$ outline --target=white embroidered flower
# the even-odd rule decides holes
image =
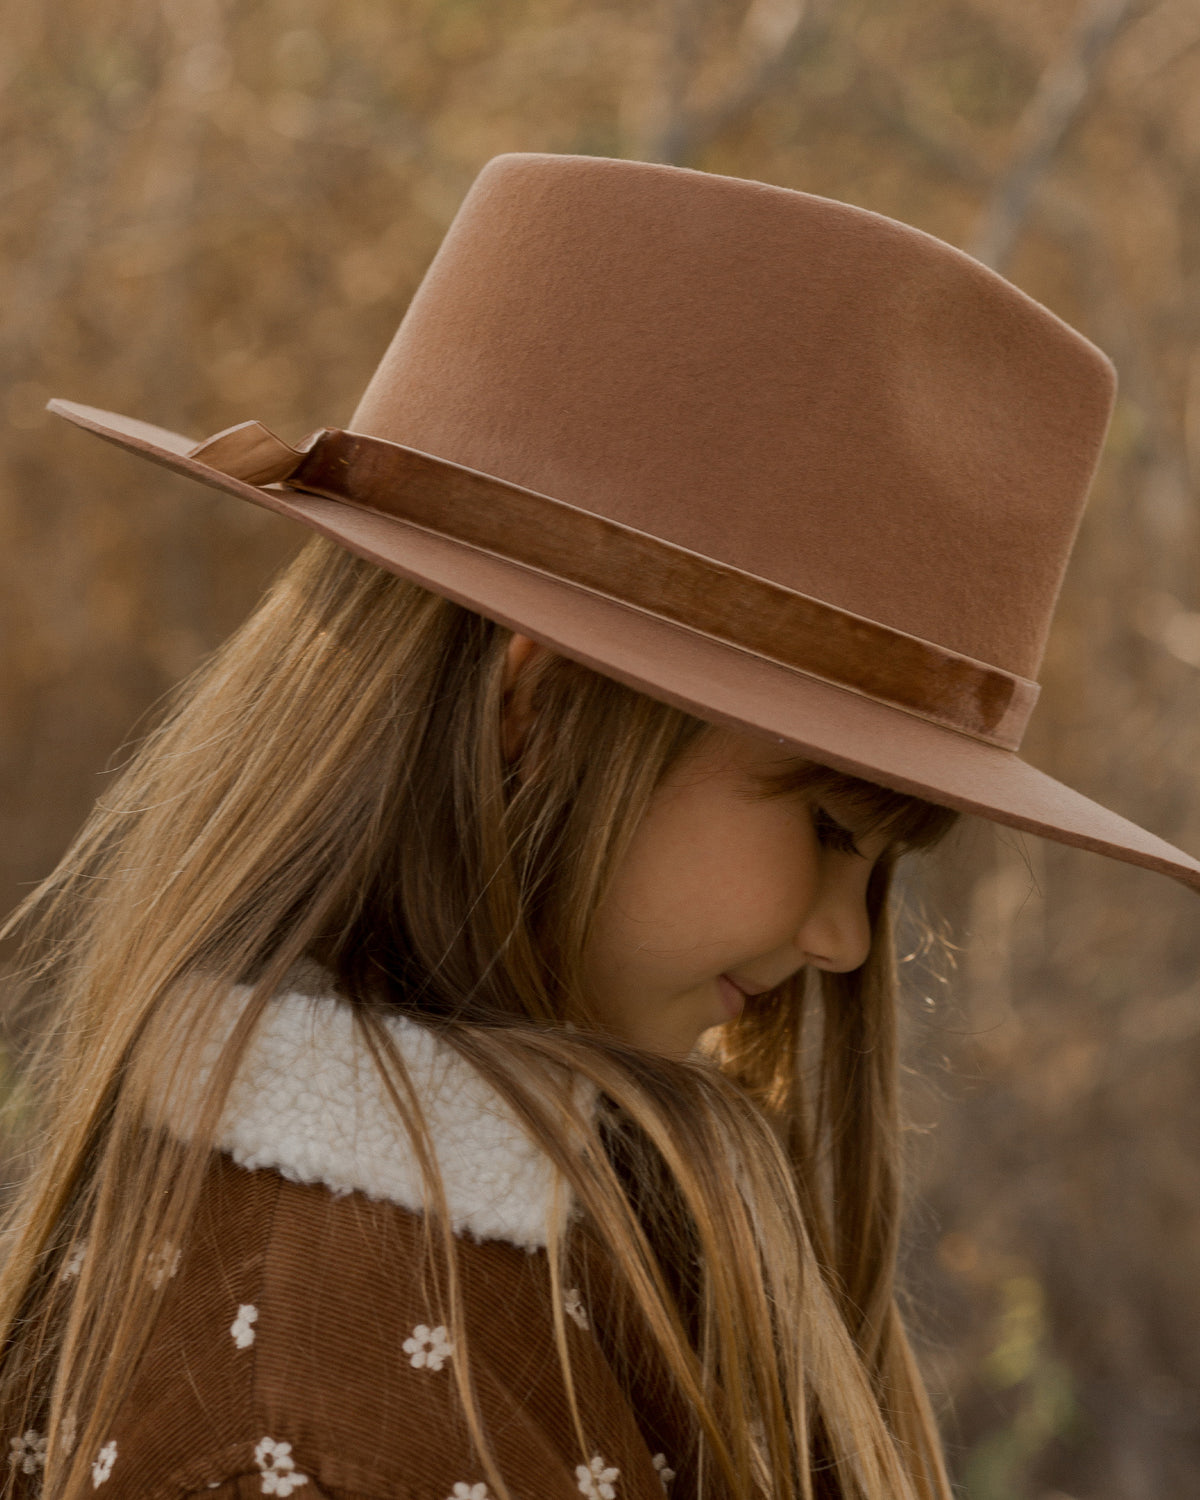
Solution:
[[[576,1467],[577,1488],[589,1500],[615,1500],[615,1482],[619,1477],[619,1469],[606,1466],[603,1457],[595,1455],[588,1466],[580,1465]]]
[[[307,1476],[295,1471],[295,1462],[291,1455],[291,1444],[287,1442],[277,1442],[268,1436],[260,1440],[254,1451],[255,1461],[262,1473],[262,1493],[289,1496],[292,1489],[307,1483]]]
[[[108,1442],[100,1449],[96,1459],[92,1465],[92,1476],[93,1488],[97,1488],[109,1479],[117,1454],[117,1445],[115,1440]]]
[[[582,1329],[587,1329],[589,1325],[588,1315],[583,1305],[579,1288],[573,1287],[565,1292],[563,1298],[564,1308],[568,1316]]]
[[[458,1482],[454,1484],[452,1495],[446,1500],[491,1500],[486,1483],[480,1482],[473,1484],[468,1484],[464,1482]]]
[[[80,1240],[73,1248],[60,1270],[58,1278],[61,1283],[78,1277],[82,1269],[87,1249],[87,1238]]]
[[[244,1304],[238,1306],[237,1315],[229,1330],[238,1349],[247,1348],[255,1342],[256,1334],[251,1325],[258,1319],[258,1311],[254,1305]]]
[[[67,1456],[74,1450],[77,1434],[77,1417],[73,1407],[65,1413],[60,1425],[60,1437],[62,1452]]]
[[[181,1250],[172,1243],[168,1242],[149,1253],[147,1261],[147,1273],[155,1289],[159,1288],[165,1280],[173,1278],[177,1272],[181,1256]]]
[[[23,1434],[10,1439],[10,1465],[19,1466],[21,1471],[26,1474],[33,1474],[38,1469],[44,1467],[47,1438],[31,1428]]]
[[[664,1453],[658,1453],[653,1456],[652,1462],[665,1491],[670,1481],[676,1477],[675,1472],[667,1466],[667,1461]]]
[[[445,1361],[453,1352],[453,1346],[447,1335],[447,1329],[441,1325],[432,1329],[424,1325],[416,1325],[412,1335],[402,1343],[404,1351],[409,1354],[412,1366],[416,1368],[427,1368],[437,1371],[441,1369]]]

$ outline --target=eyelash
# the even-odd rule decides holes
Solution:
[[[815,805],[812,809],[812,819],[818,842],[823,846],[831,848],[840,853],[851,854],[861,857],[861,853],[851,832],[840,824],[822,807]]]

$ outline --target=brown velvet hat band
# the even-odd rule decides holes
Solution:
[[[527,489],[378,438],[339,429],[323,429],[293,448],[252,420],[224,431],[193,448],[187,456],[252,485],[276,484],[384,512],[706,634],[777,663],[863,695],[1003,749],[1016,750],[1040,689],[1037,683],[779,585],[634,528]]]

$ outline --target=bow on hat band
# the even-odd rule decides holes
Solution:
[[[339,429],[320,430],[292,448],[255,420],[229,428],[193,448],[186,456],[251,485],[277,484],[381,512],[550,575],[743,650],[1004,749],[1016,750],[1039,692],[1037,683],[784,587],[639,530],[522,487],[381,439]]]

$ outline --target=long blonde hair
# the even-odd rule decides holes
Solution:
[[[453,1237],[421,1108],[383,1018],[398,1010],[436,1030],[490,1080],[559,1169],[692,1419],[703,1494],[741,1500],[948,1500],[950,1492],[933,1419],[892,1294],[899,1214],[895,975],[887,893],[896,854],[935,841],[953,814],[803,762],[762,795],[835,787],[888,829],[893,842],[870,879],[871,956],[856,974],[796,979],[753,1001],[704,1056],[672,1061],[626,1047],[591,1024],[579,978],[591,916],[661,777],[708,729],[703,722],[549,652],[532,667],[535,715],[518,777],[504,757],[500,721],[508,630],[318,539],[309,544],[238,633],[187,683],[52,875],[26,900],[5,931],[25,934],[24,981],[49,999],[41,1043],[28,1074],[42,1119],[33,1168],[8,1209],[0,1287],[0,1408],[11,1432],[48,1431],[43,1495],[68,1500],[90,1493],[89,1457],[124,1393],[163,1289],[133,1271],[184,1234],[195,1210],[226,1094],[262,1011],[299,964],[317,962],[352,1012],[410,1134],[427,1183],[427,1236],[455,1346],[468,1352]],[[190,1141],[153,1127],[153,1090],[186,1086],[194,1054],[178,1037],[199,1037],[236,984],[248,987],[245,1008],[209,1080]],[[454,1364],[460,1398],[493,1492],[512,1500],[492,1455],[466,1357]],[[547,1246],[556,1291],[572,1248],[567,1233]],[[569,1396],[572,1374],[556,1295],[556,1340]],[[86,1238],[89,1251],[78,1279],[60,1274]],[[604,1107],[585,1110],[573,1081],[583,1076]],[[574,1411],[584,1462],[587,1412]]]

